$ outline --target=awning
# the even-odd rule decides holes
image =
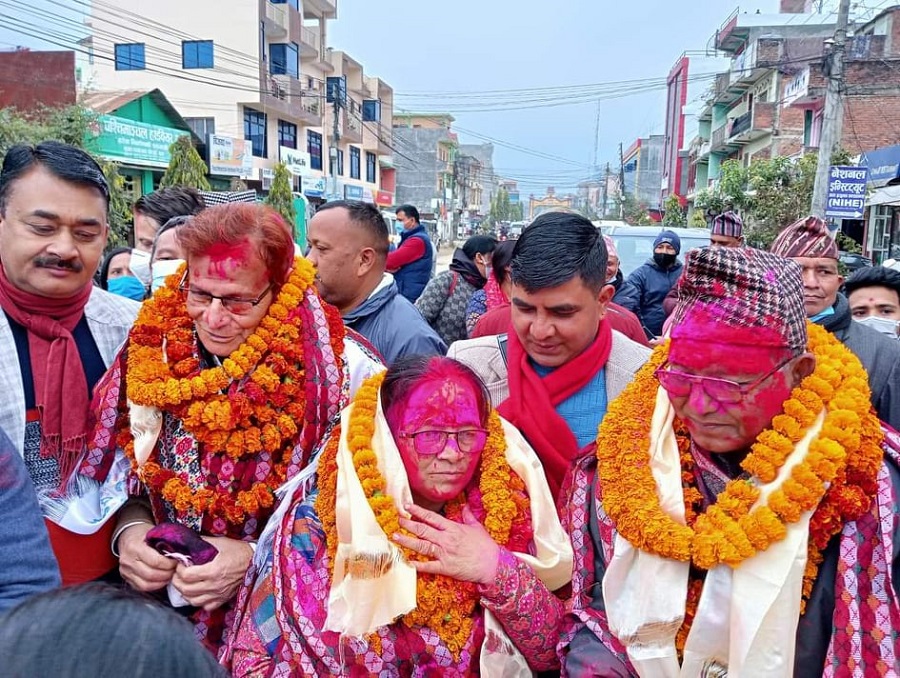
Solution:
[[[884,186],[877,189],[867,196],[865,206],[885,205],[900,205],[900,185]]]

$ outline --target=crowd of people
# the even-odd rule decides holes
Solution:
[[[455,251],[448,271],[434,273],[435,251],[414,205],[396,208],[403,235],[392,252],[386,222],[375,206],[355,201],[328,202],[313,215],[303,244],[275,211],[255,203],[206,204],[191,188],[162,188],[134,204],[133,247],[107,250],[109,189],[91,156],[60,142],[10,148],[0,170],[0,369],[0,574],[0,651],[6,676],[270,676],[897,676],[900,665],[900,273],[879,266],[842,278],[835,243],[823,221],[812,216],[786,226],[768,251],[745,247],[741,217],[728,211],[711,219],[710,246],[685,253],[675,232],[660,230],[652,260],[624,277],[613,240],[576,212],[540,214],[514,242],[474,235]]]

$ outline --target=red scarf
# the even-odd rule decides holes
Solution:
[[[596,338],[582,353],[543,378],[534,370],[524,349],[515,332],[508,334],[508,372],[510,397],[497,408],[501,415],[520,430],[535,450],[542,464],[555,500],[571,464],[577,459],[579,451],[577,440],[566,422],[556,411],[555,406],[579,391],[605,366],[611,352],[612,332],[608,322],[601,321]]]
[[[11,319],[27,330],[36,403],[41,423],[41,456],[58,460],[62,480],[66,480],[67,472],[84,449],[89,402],[87,383],[77,346],[72,332],[84,314],[84,308],[92,292],[92,285],[88,284],[76,295],[66,298],[50,298],[22,291],[11,283],[0,264],[0,306]]]

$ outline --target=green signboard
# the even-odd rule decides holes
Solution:
[[[90,131],[86,143],[89,149],[110,160],[133,165],[166,168],[171,158],[168,148],[180,137],[188,133],[182,130],[139,122],[108,115],[100,115]]]

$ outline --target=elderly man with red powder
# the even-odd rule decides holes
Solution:
[[[170,603],[188,610],[199,638],[213,651],[222,643],[234,598],[274,504],[274,491],[288,479],[303,472],[319,444],[361,380],[382,367],[346,334],[339,313],[321,300],[315,288],[313,266],[295,255],[289,228],[273,210],[259,205],[229,204],[210,208],[179,227],[176,235],[187,262],[144,304],[122,353],[95,390],[94,406],[97,423],[82,470],[84,482],[105,482],[110,475],[127,474],[132,498],[119,513],[111,548],[120,558],[120,574],[134,588],[148,593],[168,588]]]
[[[610,405],[597,439],[596,472],[589,503],[572,505],[568,520],[575,550],[574,607],[560,654],[568,676],[691,676],[895,676],[900,656],[900,609],[896,585],[900,564],[897,552],[900,436],[872,413],[865,371],[857,358],[826,330],[807,322],[800,265],[756,249],[716,247],[689,253],[669,341],[658,348],[621,397]]]

